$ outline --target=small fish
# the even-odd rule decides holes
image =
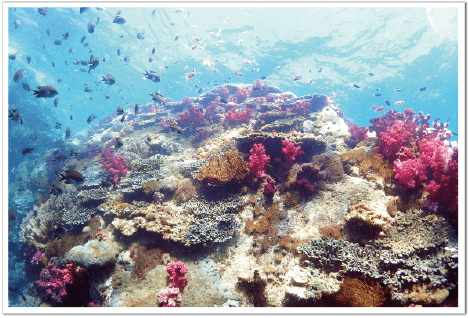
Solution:
[[[196,92],[201,93],[203,93],[201,92],[205,89],[203,87],[201,88]]]
[[[321,73],[322,69],[321,67],[318,72]]]
[[[245,64],[251,65],[250,61],[248,59],[244,59],[246,60],[243,62],[243,66]]]
[[[126,23],[126,19],[117,15],[114,19],[113,22],[114,23],[118,24],[122,24]]]
[[[179,37],[179,34],[177,34],[174,39],[174,41],[177,41]]]
[[[224,99],[220,99],[220,102],[223,103],[227,104],[228,102]]]
[[[63,125],[59,122],[57,122],[55,126],[55,129],[61,129],[61,125]]]
[[[109,99],[110,97],[109,93],[108,95],[107,93],[105,96],[106,99]]]
[[[125,118],[125,112],[122,116],[120,121],[123,122],[124,122]]]
[[[161,94],[157,93],[152,93],[148,95],[152,96],[152,100],[156,102],[162,103],[164,102],[164,98]]]
[[[403,90],[401,89],[395,89],[396,92],[401,92]]]
[[[390,106],[390,102],[386,100],[385,101],[386,105],[389,106]]]
[[[41,7],[37,9],[39,10],[38,11],[41,15],[46,16],[47,14],[47,8]]]
[[[140,39],[145,39],[146,38],[146,34],[145,36],[144,32],[140,33],[137,33],[137,38]]]
[[[81,43],[83,43],[86,38],[86,36],[83,36],[81,39]]]
[[[36,98],[41,98],[39,97],[47,98],[51,98],[58,94],[58,91],[52,86],[38,86],[38,90],[32,90],[34,95],[36,95]]]
[[[375,110],[375,112],[379,112],[383,110],[385,108],[382,106],[380,107]]]
[[[195,44],[194,47],[193,45],[191,49],[193,50],[198,47],[198,44]]]
[[[367,74],[370,76],[374,76],[374,74],[372,73]]]
[[[116,14],[116,16],[119,16],[121,13],[120,9]]]
[[[53,165],[54,164],[58,162],[59,163],[61,163],[59,162],[67,159],[67,157],[63,155],[61,155],[52,160]]]
[[[243,74],[239,72],[238,74],[237,72],[237,76],[240,76],[238,77],[243,76]]]
[[[28,63],[29,65],[32,59],[31,56],[27,55],[29,56],[27,58]]]
[[[175,23],[175,21],[170,21],[169,23],[170,25],[174,25]]]
[[[97,26],[100,20],[100,17],[97,18],[96,26]]]
[[[374,155],[376,156],[374,157],[383,158],[384,156],[382,154],[378,153]]]
[[[52,61],[51,63],[54,68],[56,64],[55,65],[55,61]]]
[[[264,76],[262,76],[261,79],[263,80],[267,77]]]
[[[51,35],[51,31],[50,28],[47,28],[47,35],[50,36]]]
[[[150,72],[148,73],[145,68],[145,73],[142,74],[148,79],[154,82],[160,82],[160,76],[159,74],[155,72],[150,70]]]
[[[170,127],[170,128],[172,131],[176,131],[177,133],[182,134],[183,131],[181,127],[176,124],[174,126],[174,122]]]
[[[65,137],[68,138],[69,138],[72,132],[70,128],[71,127],[67,127],[65,134]]]
[[[216,44],[220,45],[224,44],[224,41],[220,41]]]
[[[105,56],[102,58],[103,62],[105,62],[107,60]]]
[[[134,107],[134,114],[137,115],[139,110],[139,105],[137,102]]]
[[[358,88],[359,88],[361,87],[355,84],[353,84],[353,87]]]
[[[178,13],[183,11],[183,9],[181,8],[177,9],[176,9],[175,13]]]
[[[381,94],[380,93],[376,93],[376,94],[373,95],[377,97],[381,96]]]
[[[399,105],[404,104],[404,101],[397,101],[396,100],[395,105]]]
[[[120,56],[121,54],[121,52],[120,47],[117,51],[117,55]]]
[[[13,53],[15,54],[10,54],[9,57],[11,60],[15,60],[17,56],[17,53]]]
[[[376,105],[374,105],[369,109],[371,110],[376,108]]]
[[[117,138],[116,139],[115,144],[115,148],[118,149],[122,147],[124,143],[123,142],[121,138],[119,137]]]
[[[55,39],[54,44],[59,45],[63,44],[62,43],[62,41],[60,40],[56,40]]]
[[[153,60],[153,58],[151,56],[149,59],[149,62],[152,62]]]
[[[65,32],[67,33],[63,34],[63,38],[64,40],[68,40],[69,36],[69,32]]]
[[[87,120],[87,122],[88,124],[92,122],[92,121],[97,117],[93,114],[89,116]]]
[[[80,7],[80,14],[82,14],[90,8],[88,7]]]
[[[92,54],[90,57],[90,62],[88,63],[89,67],[88,73],[92,70],[96,68],[99,64],[99,58],[95,57],[94,58]]]
[[[117,109],[117,115],[122,115],[124,113],[124,109],[123,108],[119,106]]]
[[[124,58],[124,62],[129,62],[131,59],[127,56],[125,57]]]
[[[337,95],[335,92],[332,92],[332,94],[336,99]]]
[[[70,156],[74,156],[78,155],[78,152],[75,150],[70,150]]]
[[[295,75],[294,79],[292,80],[296,81],[301,79],[302,77],[302,75]]]
[[[102,76],[103,77],[102,81],[104,81],[104,83],[109,85],[110,86],[114,84],[115,84],[115,80],[113,76],[111,74],[107,74],[106,77]]]
[[[153,55],[155,52],[155,46],[154,45],[151,52],[152,52]]]
[[[16,20],[14,21],[15,29],[21,24],[19,20]]]
[[[57,107],[58,107],[59,100],[57,99],[59,98],[55,98],[54,102],[54,106]]]
[[[19,121],[21,116],[18,110],[16,109],[11,109],[13,110],[9,110],[9,116],[7,117],[11,118],[10,117],[15,121]]]
[[[426,89],[426,87],[424,87],[419,90],[421,91],[425,91]]]
[[[376,91],[380,91],[380,88],[377,88]]]
[[[84,92],[93,92],[93,89],[89,87],[86,87],[84,90]]]
[[[22,86],[25,90],[30,91],[30,87],[27,83],[23,83]]]
[[[88,28],[88,32],[90,33],[94,33],[95,28],[95,24],[91,23],[88,23],[87,28]]]
[[[84,181],[85,180],[83,175],[79,172],[75,170],[65,170],[63,174],[59,173],[57,174],[59,174],[61,178],[57,181],[67,180],[64,182],[68,184],[72,183],[69,181],[73,181],[75,183],[79,183]]]
[[[34,148],[30,147],[26,147],[28,148],[24,148],[22,151],[22,155],[24,155],[30,153],[31,153]]]
[[[70,120],[73,120],[73,118],[71,114],[70,116]]]
[[[197,74],[195,73],[190,73],[186,76],[187,78],[188,79],[189,79]]]

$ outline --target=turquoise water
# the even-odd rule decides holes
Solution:
[[[273,8],[185,8],[180,12],[176,12],[177,7],[163,8],[91,8],[81,15],[78,8],[47,8],[47,16],[39,15],[37,8],[8,8],[8,54],[18,53],[15,60],[8,59],[8,108],[18,108],[23,118],[23,126],[9,119],[9,176],[12,183],[18,175],[19,164],[31,170],[44,161],[44,151],[64,145],[65,130],[68,126],[76,137],[120,106],[127,109],[137,103],[142,104],[151,103],[150,92],[158,92],[176,102],[186,96],[195,97],[225,83],[250,84],[264,76],[268,85],[299,96],[313,94],[338,95],[334,99],[348,120],[359,125],[369,127],[369,119],[382,115],[390,109],[401,111],[411,108],[450,123],[449,129],[458,134],[458,17],[456,8]],[[57,89],[58,106],[54,107],[54,98],[38,99],[22,87],[23,82],[32,87],[50,85]],[[73,60],[89,61],[91,55],[100,59],[100,65],[89,73],[79,70],[88,66],[74,65]],[[144,70],[157,72],[162,76],[159,84],[143,79]],[[110,72],[117,82],[111,86],[105,85],[100,79]],[[111,23],[118,10],[127,22],[122,25]],[[12,80],[19,68],[26,72],[19,84]],[[33,153],[25,156],[20,153],[25,147],[34,147]],[[386,107],[380,114],[370,109],[373,105]],[[94,33],[87,32],[88,23],[97,24]],[[90,125],[86,120],[92,113],[97,117]],[[144,33],[147,37],[139,39],[137,33]],[[62,38],[67,31],[70,36],[66,41]],[[93,92],[84,92],[85,87],[93,88]],[[55,45],[54,40],[62,40],[62,45]],[[301,80],[293,81],[296,75],[302,75]],[[187,73],[197,73],[187,80]],[[14,20],[19,20],[20,24],[16,29]],[[55,129],[56,122],[61,123],[61,128]],[[404,101],[403,105],[395,105],[396,101]],[[33,59],[27,63],[28,54]],[[123,61],[128,55],[130,62]],[[212,66],[205,65],[211,60]]]

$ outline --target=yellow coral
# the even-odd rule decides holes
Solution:
[[[239,181],[245,178],[248,173],[250,172],[249,165],[239,154],[239,152],[235,150],[230,151],[225,153],[222,158],[218,156],[213,157],[210,161],[201,168],[198,174],[198,180],[201,181],[205,180],[212,184],[219,184],[226,183],[232,181]]]

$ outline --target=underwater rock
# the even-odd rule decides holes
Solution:
[[[284,133],[288,133],[292,131],[301,131],[302,127],[302,124],[305,119],[304,117],[300,116],[291,116],[290,118],[280,119],[277,120],[270,124],[265,125],[259,129],[261,130],[259,131],[266,132],[270,132],[274,131]]]
[[[103,266],[111,262],[116,262],[116,255],[119,255],[123,248],[116,242],[108,240],[92,240],[83,245],[74,247],[66,254],[65,259],[68,261],[76,263],[85,267],[88,267],[94,265]]]

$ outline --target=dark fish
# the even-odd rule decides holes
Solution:
[[[61,183],[59,181],[55,180],[53,184],[52,183],[51,187],[49,191],[49,194],[59,195],[62,194],[63,191]]]
[[[123,146],[123,142],[121,138],[119,137],[117,138],[116,139],[115,144],[115,148],[118,149],[122,147]]]
[[[69,37],[69,32],[65,32],[67,33],[63,34],[64,38],[62,39],[67,40]]]
[[[78,155],[78,152],[75,150],[71,150],[70,152],[70,156],[74,156]]]
[[[100,17],[98,17],[97,20],[96,24],[97,26],[100,20]]]
[[[153,60],[153,58],[151,56],[149,59],[149,62],[152,62]]]
[[[358,88],[359,88],[361,87],[355,84],[353,84],[353,87]]]
[[[380,91],[380,88],[377,88],[376,91]]]
[[[155,45],[152,49],[152,54],[156,53],[155,52]]]
[[[261,79],[263,80],[267,77],[264,76],[262,76]]]
[[[127,55],[124,59],[125,62],[129,62],[131,60]]]
[[[378,97],[382,95],[380,93],[376,93],[376,94],[373,95],[376,96]]]
[[[99,64],[99,58],[95,57],[94,58],[92,54],[90,57],[89,68],[88,73],[93,69],[95,69]]]
[[[45,50],[45,44],[43,44],[43,50]]]
[[[424,87],[419,90],[421,91],[425,91],[426,89],[426,87]]]
[[[58,105],[58,101],[59,102],[58,98],[55,98],[54,103],[55,107],[59,106]]]
[[[374,74],[372,73],[367,74],[370,76],[374,76]]]
[[[317,72],[321,73],[322,69],[321,67],[320,70]]]
[[[125,112],[122,116],[120,121],[123,122],[125,121]]]
[[[389,106],[390,106],[390,102],[386,100],[385,99],[385,103]]]
[[[70,128],[71,127],[67,127],[65,135],[66,138],[69,138],[72,132]]]
[[[51,63],[54,68],[55,66],[55,61],[52,61]]]
[[[62,124],[58,122],[57,122],[55,126],[56,129],[60,129]]]
[[[88,27],[87,25],[88,31],[90,33],[94,33],[95,26],[96,25],[92,23],[88,23]]]
[[[102,60],[103,60],[104,63],[106,61],[106,57],[104,56]]]
[[[125,36],[123,34],[119,34],[119,38],[123,38]]]
[[[79,172],[75,170],[65,170],[63,174],[59,173],[60,177],[61,177],[58,181],[66,180],[65,183],[72,183],[69,181],[72,181],[76,183],[83,182],[84,180],[84,176]]]
[[[41,15],[46,16],[47,14],[47,8],[41,7],[37,9],[39,10],[38,11]]]
[[[47,35],[50,36],[51,32],[50,28],[47,28]]]
[[[94,114],[93,114],[89,116],[87,120],[88,125],[90,123],[96,118]]]
[[[108,95],[107,93],[105,96],[106,99],[109,99],[110,97],[109,93]]]
[[[35,96],[36,94],[36,98],[42,97],[45,98],[51,98],[58,94],[57,90],[52,86],[38,86],[38,90],[33,90],[34,94]]]
[[[57,81],[59,82],[57,83],[61,83],[62,81],[62,79],[60,77]]]
[[[77,50],[76,49],[72,47],[72,48],[69,49],[70,54],[71,53],[73,53]]]
[[[11,109],[13,110],[9,110],[9,116],[8,114],[9,119],[10,117],[15,121],[19,121],[21,116],[18,110],[16,109]]]
[[[24,69],[19,69],[21,70],[18,70],[14,76],[13,80],[17,83],[19,83],[19,82],[23,77],[25,73],[23,70]]]
[[[403,90],[401,89],[395,89],[395,91],[400,92]]]
[[[79,61],[75,59],[73,62],[74,65],[80,65],[80,61]]]
[[[63,44],[62,43],[62,41],[60,40],[56,40],[55,39],[54,44],[59,45]]]
[[[86,38],[86,36],[83,36],[81,39],[81,43],[83,43]]]
[[[109,187],[113,185],[112,183],[106,180],[104,180],[101,182],[101,186],[105,187]]]
[[[160,76],[159,74],[155,72],[150,70],[150,72],[148,73],[145,68],[145,73],[142,74],[148,79],[152,80],[154,82],[160,82]]]
[[[27,83],[23,83],[22,86],[25,90],[30,91],[30,87]]]
[[[121,13],[120,9],[116,14],[116,16],[119,16]]]
[[[88,65],[88,62],[84,60],[83,60],[79,62],[81,63],[79,64],[84,65]]]
[[[9,57],[11,60],[15,60],[16,59],[17,53],[13,53],[15,54],[10,54]]]
[[[89,9],[89,7],[80,7],[80,14],[84,13],[85,11]]]
[[[80,71],[85,72],[89,72],[85,69],[87,68],[80,68]]]
[[[19,20],[16,20],[14,21],[15,29],[21,24]]]
[[[109,85],[110,86],[114,84],[115,84],[115,80],[113,76],[111,74],[107,74],[106,77],[102,76],[103,77],[102,81],[104,81],[104,83]]]
[[[126,19],[117,15],[114,19],[113,22],[114,23],[118,24],[122,24],[126,23]]]
[[[65,65],[68,65],[68,61],[65,61]]]
[[[153,97],[152,98],[153,101],[161,103],[164,102],[164,98],[161,94],[157,93],[150,93],[152,94],[148,94]]]
[[[70,116],[70,120],[73,120],[73,118],[71,114]]]
[[[121,54],[121,52],[120,47],[117,51],[118,56],[122,55]]]
[[[27,58],[28,63],[29,65],[32,59],[31,56],[27,55],[29,56]]]
[[[135,104],[134,109],[134,114],[137,115],[139,110],[139,104],[137,104],[139,103]]]
[[[165,69],[168,69],[168,66],[165,66]]]
[[[94,90],[92,88],[88,87],[87,87],[83,90],[86,92],[91,92]]]
[[[123,108],[119,106],[117,109],[117,115],[120,115],[124,113],[124,109]]]
[[[146,37],[147,36],[143,33],[145,32],[141,33],[137,33],[137,38],[140,39],[145,39]]]
[[[27,147],[29,148],[25,148],[22,150],[22,154],[24,155],[32,152],[33,148],[31,147]]]
[[[174,41],[177,41],[179,37],[179,34],[177,34],[174,39]]]
[[[201,88],[196,92],[201,93],[203,93],[201,92],[205,89],[203,87]]]

